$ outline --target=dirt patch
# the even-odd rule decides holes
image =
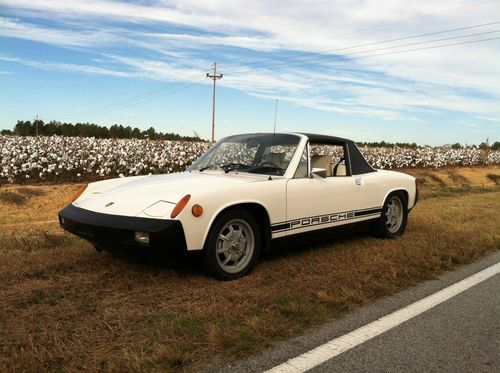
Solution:
[[[18,187],[16,191],[21,194],[28,197],[39,196],[41,196],[46,195],[46,191],[44,189],[37,187]]]
[[[496,185],[493,180],[487,177],[488,174],[496,175],[500,174],[500,167],[496,166],[490,166],[488,167],[457,167],[438,169],[420,169],[412,168],[400,170],[411,175],[412,175],[423,182],[419,185],[425,185],[431,187],[441,187],[445,186],[450,187],[459,187],[465,185],[485,187],[491,187]]]
[[[438,186],[443,187],[447,185],[445,181],[435,173],[427,173],[426,176],[428,178],[433,182],[438,185]]]
[[[489,179],[495,183],[495,185],[500,185],[500,174],[495,174],[489,173],[486,175],[488,179]]]
[[[0,201],[3,203],[13,205],[24,205],[28,199],[22,195],[12,191],[1,191],[0,194]]]
[[[471,184],[469,180],[464,176],[460,174],[454,169],[455,170],[450,170],[449,169],[448,174],[454,185],[458,185],[464,187],[464,186],[468,186]]]

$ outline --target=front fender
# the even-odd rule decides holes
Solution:
[[[188,250],[202,250],[210,230],[215,220],[221,213],[229,208],[243,204],[255,204],[261,206],[266,212],[269,218],[270,223],[286,220],[286,184],[284,179],[280,180],[276,180],[270,181],[266,181],[259,185],[255,184],[242,186],[230,190],[218,191],[218,193],[213,193],[193,194],[189,202],[177,218],[181,221],[185,231],[187,247]],[[199,218],[192,215],[191,210],[194,204],[200,204],[203,208],[203,213]]]

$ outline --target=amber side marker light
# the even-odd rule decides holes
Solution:
[[[189,194],[187,194],[178,202],[174,208],[171,213],[171,218],[175,218],[184,208],[189,201],[191,197],[191,195]]]
[[[71,202],[74,202],[86,189],[88,185],[84,185],[80,187],[73,196]]]
[[[192,206],[192,212],[193,216],[198,217],[202,215],[203,211],[202,205],[196,204]]]

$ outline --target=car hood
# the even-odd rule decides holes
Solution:
[[[189,194],[195,196],[200,193],[205,193],[213,190],[230,188],[236,185],[263,181],[267,178],[263,175],[235,173],[213,172],[188,172],[160,175],[154,175],[113,179],[91,183],[86,190],[73,204],[78,207],[97,212],[128,216],[136,216],[149,207],[160,201],[171,205],[171,209],[184,195]]]

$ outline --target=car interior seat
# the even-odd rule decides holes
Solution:
[[[307,161],[301,161],[298,166],[294,176],[294,178],[307,178],[308,176],[308,165]]]
[[[344,158],[340,158],[333,168],[333,175],[336,176],[345,176],[347,175],[346,171],[346,167]]]
[[[311,160],[311,167],[314,168],[319,168],[326,169],[326,171],[327,177],[333,175],[333,172],[332,157],[325,155],[312,155]]]
[[[264,154],[262,158],[262,163],[267,162],[274,164],[280,167],[281,168],[285,168],[287,167],[283,163],[286,153],[281,153],[269,152],[271,153]]]

